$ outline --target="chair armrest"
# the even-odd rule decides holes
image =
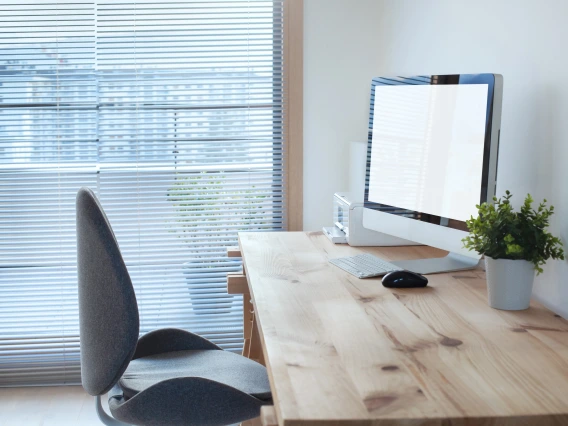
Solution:
[[[170,352],[184,350],[223,350],[208,340],[198,335],[184,330],[172,328],[166,328],[153,331],[146,334],[139,338],[137,345],[136,350],[132,359],[134,359],[166,352]]]

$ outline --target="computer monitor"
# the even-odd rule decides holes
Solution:
[[[468,234],[465,220],[477,215],[476,205],[493,199],[496,185],[503,79],[499,74],[460,74],[405,77],[380,77],[372,80],[363,223],[366,228],[449,251],[447,256],[439,258],[392,262],[405,269],[424,274],[469,269],[477,266],[480,256],[463,248],[462,239]]]

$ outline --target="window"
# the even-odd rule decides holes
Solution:
[[[242,299],[226,294],[226,273],[240,269],[240,261],[226,257],[226,247],[237,245],[237,232],[247,230],[278,231],[286,228],[284,49],[283,1],[238,1],[76,0],[35,0],[0,4],[0,222],[0,385],[72,383],[79,382],[79,349],[75,236],[75,193],[83,185],[96,191],[114,228],[136,290],[141,318],[141,333],[169,325],[197,332],[227,349],[240,351],[242,344]]]

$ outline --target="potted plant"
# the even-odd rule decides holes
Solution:
[[[175,210],[175,222],[172,227],[174,232],[185,242],[188,248],[188,259],[182,266],[190,296],[194,313],[211,315],[231,313],[233,302],[240,297],[227,294],[226,281],[227,273],[241,271],[241,259],[226,257],[226,247],[236,245],[236,232],[256,226],[260,229],[265,228],[268,221],[265,217],[263,202],[266,196],[253,185],[249,184],[245,179],[244,183],[224,172],[198,172],[180,174],[176,179],[174,186],[168,190],[168,200],[173,203]]]
[[[484,203],[476,206],[479,212],[478,217],[465,221],[471,234],[463,239],[464,246],[485,256],[489,304],[492,308],[507,310],[521,310],[529,307],[535,273],[539,274],[543,271],[542,267],[549,258],[565,260],[561,240],[547,232],[550,217],[554,212],[554,206],[547,207],[546,199],[534,210],[532,206],[533,200],[529,193],[518,213],[514,211],[510,201],[512,194],[507,190],[504,198],[493,198],[493,204]]]

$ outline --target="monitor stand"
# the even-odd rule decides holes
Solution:
[[[473,269],[477,267],[480,261],[480,258],[474,258],[451,252],[444,257],[412,260],[393,261],[390,263],[410,271],[422,274],[429,274],[440,273]]]

